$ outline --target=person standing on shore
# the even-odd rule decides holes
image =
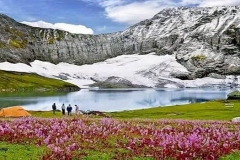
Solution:
[[[53,114],[55,114],[56,110],[56,104],[54,102],[52,106]]]
[[[65,106],[63,102],[62,107],[62,115],[65,115]]]
[[[76,104],[75,107],[75,114],[79,114],[79,108]]]
[[[70,104],[69,104],[67,108],[68,116],[72,115],[71,114],[72,108]]]

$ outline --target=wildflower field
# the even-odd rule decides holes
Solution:
[[[196,159],[213,160],[235,151],[240,150],[240,123],[233,123],[225,121],[207,121],[173,120],[154,120],[144,119],[120,120],[109,118],[20,118],[22,119],[0,120],[0,142],[15,144],[26,144],[30,146],[38,146],[39,148],[46,147],[39,159],[50,160],[93,159],[117,159],[121,160],[126,159],[169,159],[188,160]],[[35,156],[31,159],[37,159]]]

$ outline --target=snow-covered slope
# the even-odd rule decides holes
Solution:
[[[128,80],[134,84],[143,85],[149,87],[157,87],[161,84],[164,84],[160,87],[167,87],[171,88],[182,87],[200,87],[208,85],[219,84],[225,83],[223,79],[218,79],[208,78],[192,80],[183,81],[179,79],[173,78],[170,75],[178,73],[184,74],[188,74],[187,69],[176,61],[175,57],[171,55],[158,56],[153,53],[146,55],[124,55],[109,59],[103,62],[95,63],[91,65],[85,65],[79,66],[71,64],[65,63],[60,63],[56,65],[48,62],[44,62],[37,60],[31,63],[31,66],[21,63],[14,64],[7,62],[0,63],[0,69],[3,70],[25,72],[30,72],[39,74],[48,77],[62,79],[65,81],[70,82],[79,86],[82,88],[86,88],[90,84],[94,83],[93,79],[99,81],[103,81],[110,77],[119,77]]]
[[[75,80],[78,75],[89,80],[89,76],[96,80],[102,80],[112,76],[121,77],[127,80],[148,86],[154,86],[159,87],[164,86],[170,83],[179,87],[186,86],[185,82],[194,86],[192,79],[211,77],[225,78],[225,75],[240,74],[240,6],[231,6],[229,7],[186,8],[178,8],[164,9],[152,18],[141,22],[128,28],[124,31],[114,33],[98,35],[91,35],[73,34],[65,31],[59,30],[36,28],[19,23],[8,17],[0,14],[0,62],[6,62],[30,64],[34,67],[35,62],[44,61],[58,65],[52,67],[57,69],[65,63],[80,65],[79,69],[84,70],[80,73],[88,72],[82,76],[81,74],[76,74]],[[141,55],[152,53],[158,54],[141,65]],[[63,79],[69,77],[58,71],[56,75]],[[116,60],[122,63],[127,63],[124,71]],[[180,66],[184,66],[186,70],[182,72],[175,68]],[[189,81],[174,82],[176,79],[189,80]],[[179,63],[172,63],[174,66],[168,66],[171,60]],[[110,63],[114,60],[114,65],[104,63]],[[72,71],[68,70],[63,73],[67,73]],[[161,73],[161,69],[167,70]],[[148,57],[154,56],[152,55],[145,55]],[[47,69],[52,72],[53,70],[49,68]],[[140,54],[136,59],[136,54]],[[82,65],[84,64],[94,64],[92,65]],[[179,65],[174,67],[175,64]]]

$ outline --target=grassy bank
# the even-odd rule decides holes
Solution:
[[[114,118],[125,119],[139,118],[144,119],[176,119],[199,120],[230,120],[235,117],[239,117],[240,115],[240,101],[234,100],[224,101],[226,100],[215,100],[217,101],[212,101],[201,103],[197,103],[182,105],[164,107],[160,107],[145,109],[127,111],[115,112],[106,112],[105,114],[110,117]],[[57,115],[53,115],[51,111],[30,111],[33,117],[52,118],[63,117],[60,111],[55,114]],[[90,116],[92,117],[96,117],[96,116]],[[80,117],[83,115],[79,115]],[[99,118],[99,116],[97,116],[97,118]]]
[[[55,114],[54,115],[52,111],[28,111],[33,117],[46,118],[62,118],[63,116],[61,112],[59,111],[55,112],[57,113]]]
[[[32,73],[24,73],[16,72],[4,71],[0,70],[0,92],[6,92],[25,91],[38,91],[42,92],[47,91],[66,91],[77,90],[80,88],[72,84],[59,80],[45,77]]]
[[[115,112],[110,113],[111,117],[118,118],[151,118],[158,119],[156,118],[173,119],[179,119],[200,120],[230,120],[234,117],[239,117],[240,115],[240,101],[234,100],[229,101],[221,100],[215,100],[217,101],[212,101],[201,103],[188,104],[184,105],[180,105],[165,107],[160,107],[145,109],[129,111]]]

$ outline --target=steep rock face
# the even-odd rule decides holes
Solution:
[[[190,74],[182,77],[181,73],[172,76],[175,77],[181,77],[185,79],[191,79],[208,76],[209,74],[216,73],[221,75],[228,74],[240,74],[240,5],[233,7],[192,8],[176,8],[163,10],[156,15],[151,19],[143,21],[133,26],[122,32],[118,32],[109,34],[95,35],[78,35],[59,30],[36,28],[21,24],[4,15],[0,15],[0,62],[7,61],[15,63],[19,62],[28,63],[37,59],[54,63],[65,62],[81,65],[82,64],[98,62],[113,57],[124,54],[146,54],[151,52],[155,52],[160,55],[170,54],[174,54],[178,62],[185,66],[189,71]]]
[[[240,6],[234,7],[224,7],[202,8],[188,8],[168,9],[162,11],[149,20],[144,21],[132,27],[123,33],[130,32],[131,30],[132,36],[137,35],[142,38],[140,45],[142,49],[140,53],[145,51],[149,48],[159,54],[175,54],[177,61],[186,67],[191,73],[188,79],[205,77],[212,73],[225,74],[238,74],[240,70],[239,66],[240,62],[239,60],[240,50]],[[152,44],[152,48],[148,45]]]

